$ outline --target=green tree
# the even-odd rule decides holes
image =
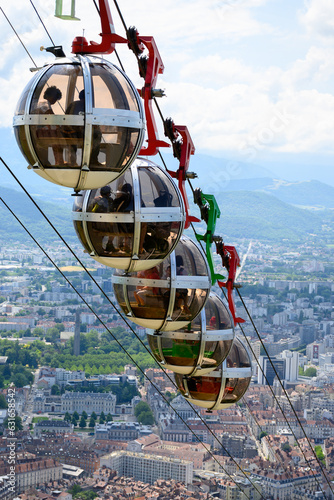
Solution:
[[[81,490],[82,492],[82,489],[80,485],[76,484],[75,484],[69,488],[68,492],[72,494],[73,497],[77,496],[75,495],[78,494]]]
[[[88,416],[86,412],[87,411],[83,411],[82,414],[82,418],[83,416],[86,420],[88,417]]]
[[[96,420],[95,419],[91,417],[90,419],[89,426],[90,428],[94,428],[96,423]]]
[[[72,418],[70,414],[67,412],[66,411],[64,418],[65,421],[70,422],[71,422]]]
[[[144,411],[139,414],[137,418],[138,422],[144,425],[153,425],[154,423],[154,418],[153,414],[151,410],[147,411]]]
[[[78,421],[80,417],[79,416],[78,412],[76,411],[74,412],[72,417],[77,421]]]
[[[321,461],[323,465],[326,465],[325,456],[323,452],[322,447],[320,445],[316,445],[318,446],[315,446],[315,452],[317,457],[319,461]]]
[[[304,375],[308,377],[315,377],[317,373],[317,372],[316,368],[312,367],[310,367],[305,370]]]
[[[86,426],[86,419],[82,416],[80,420],[80,423],[79,424],[80,428],[85,428]]]
[[[0,409],[4,409],[8,408],[7,402],[3,394],[0,394]]]
[[[143,401],[141,401],[136,405],[135,410],[134,412],[138,422],[144,425],[153,425],[154,421],[154,419],[153,414],[151,409],[147,403]]]
[[[111,414],[109,412],[106,417],[106,422],[110,422],[113,421],[113,418]]]
[[[60,390],[58,385],[54,384],[51,388],[51,395],[60,395]]]
[[[18,415],[15,415],[15,431],[21,430],[23,429],[22,420]],[[8,427],[8,419],[7,417],[4,421],[4,425],[7,429]]]
[[[92,418],[96,421],[97,420],[97,416],[95,412],[92,412],[91,417]]]
[[[291,447],[289,443],[287,442],[286,442],[282,444],[281,447],[282,450],[288,453],[290,452],[292,448]]]

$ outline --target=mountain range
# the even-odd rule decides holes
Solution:
[[[193,187],[200,187],[204,193],[215,195],[222,213],[216,227],[222,235],[232,237],[256,238],[269,241],[285,239],[298,242],[304,240],[312,234],[325,241],[332,239],[334,211],[334,187],[317,180],[290,181],[276,177],[269,167],[241,162],[196,153],[191,159],[189,170],[198,173],[198,178],[192,181]],[[2,129],[0,134],[2,138],[1,157],[3,161],[0,165],[1,177],[0,195],[25,223],[29,223],[36,233],[45,241],[54,238],[53,230],[47,229],[47,224],[31,203],[9,171],[10,169],[21,183],[34,198],[64,236],[75,242],[76,237],[71,220],[71,209],[73,201],[71,189],[55,185],[46,181],[27,168],[26,163],[19,150],[12,132],[8,129]],[[20,240],[28,237],[2,204],[0,210],[1,220],[0,239],[15,239],[20,234]],[[168,168],[175,171],[178,167],[178,163],[172,155],[167,153],[163,157]],[[192,206],[192,214],[199,216],[198,208]],[[158,157],[153,157],[152,161],[160,162]],[[192,197],[189,189],[187,194]],[[9,170],[4,167],[7,163]]]

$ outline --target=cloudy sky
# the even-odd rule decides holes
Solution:
[[[278,154],[303,155],[321,155],[331,158],[333,152],[334,110],[334,2],[330,0],[169,0],[162,2],[150,0],[118,0],[126,26],[136,26],[141,35],[154,35],[165,66],[164,74],[159,77],[157,86],[165,89],[167,96],[159,101],[164,117],[171,116],[175,123],[188,126],[197,150],[217,156],[236,154],[244,160],[255,161]],[[32,77],[28,69],[34,65],[10,27],[3,13],[9,18],[37,65],[53,60],[53,56],[40,51],[40,46],[49,46],[51,43],[29,0],[17,0],[13,2],[1,2],[3,11],[0,15],[2,39],[0,66],[1,105],[0,127],[11,127],[13,113],[19,96],[25,84]],[[54,0],[32,0],[56,45],[62,44],[66,53],[70,55],[72,38],[77,35],[85,35],[88,40],[99,41],[100,24],[93,0],[77,0],[76,14],[82,21],[62,21],[54,17]],[[127,48],[119,46],[119,52],[127,72],[137,85],[141,86],[134,57]],[[124,30],[113,0],[109,0],[117,34],[124,35]],[[107,58],[116,63],[115,55]]]

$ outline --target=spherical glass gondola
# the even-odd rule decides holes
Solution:
[[[143,159],[136,159],[130,168],[115,181],[97,190],[84,191],[83,196],[76,197],[72,214],[75,228],[78,236],[85,249],[96,261],[111,267],[128,271],[140,271],[148,269],[160,264],[175,248],[182,234],[185,218],[185,211],[181,195],[170,176],[154,163]]]
[[[208,300],[205,306],[193,322],[183,329],[171,332],[154,332],[150,330],[147,331],[147,338],[153,355],[158,362],[162,364],[164,368],[180,374],[191,376],[203,375],[216,369],[224,360],[228,354],[232,346],[234,337],[234,327],[232,317],[227,307],[219,297],[215,293],[211,292]]]
[[[209,410],[214,410],[227,408],[241,399],[247,390],[250,383],[252,374],[251,365],[251,358],[246,348],[239,338],[235,338],[232,347],[225,361],[221,364],[219,368],[203,376],[189,377],[179,374],[175,374],[175,381],[182,395],[191,403]]]
[[[144,114],[140,96],[132,83],[122,71],[107,61],[98,58],[79,55],[71,59],[59,59],[39,70],[25,88],[18,103],[14,118],[14,130],[19,147],[32,169],[42,177],[54,183],[73,188],[77,190],[98,188],[112,181],[122,174],[137,156],[144,138]]]
[[[159,265],[149,270],[126,274],[118,270],[112,278],[115,296],[124,313],[135,323],[141,326],[155,330],[172,331],[184,327],[198,315],[204,306],[209,295],[211,284],[211,277],[206,257],[198,245],[188,237],[182,236],[175,250]]]

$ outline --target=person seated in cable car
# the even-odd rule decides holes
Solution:
[[[190,315],[191,313],[188,307],[187,302],[188,294],[188,290],[187,288],[183,289],[180,288],[176,289],[175,300],[175,307],[180,310],[187,315]],[[176,274],[180,276],[186,275],[183,258],[182,255],[176,255]]]
[[[71,144],[70,147],[69,164],[74,166],[78,164],[77,151],[81,141],[81,149],[83,149],[84,130],[84,126],[71,126],[67,125],[65,128],[65,137],[71,139],[79,139],[78,144]],[[90,164],[94,164],[94,166],[106,166],[99,162],[98,158],[102,136],[102,134],[99,126],[94,125],[92,129],[92,150],[90,160]],[[76,100],[70,103],[67,108],[65,114],[68,115],[85,115],[85,91],[81,90],[79,93],[79,100]]]
[[[52,107],[54,104],[62,98],[62,92],[55,86],[50,86],[45,91],[43,95],[44,101],[40,102],[35,109],[32,109],[32,113],[36,114],[51,115],[55,114]],[[42,125],[37,127],[36,137],[40,139],[47,138],[55,138],[55,140],[62,137],[59,126],[53,125]],[[48,157],[48,143],[43,144],[39,144],[38,152],[42,164],[45,166],[50,164]],[[63,155],[63,148],[59,145],[54,144],[52,147],[53,155],[54,153],[55,164],[64,164]]]
[[[139,306],[151,306],[149,307],[159,306],[159,288],[146,285],[138,285],[134,294],[136,301]],[[139,271],[136,276],[145,279],[154,279],[159,280],[160,276],[157,267],[143,271]]]

